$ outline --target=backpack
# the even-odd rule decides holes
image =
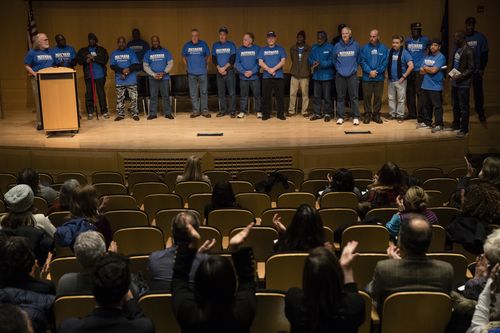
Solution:
[[[76,239],[79,234],[90,230],[94,231],[96,230],[96,226],[90,222],[85,218],[73,218],[68,221],[61,226],[57,227],[55,235],[56,241],[60,246],[65,247],[69,246],[72,249]]]

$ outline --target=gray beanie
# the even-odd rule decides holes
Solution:
[[[32,190],[29,186],[24,184],[20,184],[15,186],[6,193],[5,192],[4,198],[5,202],[12,212],[16,213],[20,213],[28,211],[32,207],[34,198],[34,194]]]

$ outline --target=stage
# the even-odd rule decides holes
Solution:
[[[298,114],[283,121],[274,117],[266,121],[258,120],[253,113],[243,119],[233,119],[228,116],[217,118],[214,111],[210,119],[202,117],[191,119],[188,112],[179,112],[174,120],[167,119],[160,115],[157,119],[149,120],[142,114],[139,122],[128,117],[118,123],[111,119],[88,120],[82,117],[80,132],[73,137],[66,135],[48,137],[45,132],[34,130],[34,115],[25,110],[21,112],[7,112],[8,116],[0,121],[0,155],[2,159],[2,171],[12,171],[27,163],[41,170],[57,172],[81,169],[89,173],[101,169],[118,170],[124,172],[142,169],[162,171],[182,168],[185,157],[191,154],[201,155],[205,169],[217,169],[240,170],[254,165],[269,170],[281,167],[299,167],[307,170],[316,167],[364,166],[374,169],[387,160],[392,160],[409,169],[427,165],[440,165],[445,169],[462,165],[462,156],[468,152],[481,153],[494,151],[498,152],[500,139],[500,112],[495,114],[491,111],[486,125],[479,123],[475,114],[471,115],[471,133],[464,139],[456,139],[455,133],[446,131],[433,133],[429,130],[415,128],[416,120],[408,120],[400,124],[395,121],[386,120],[387,106],[383,111],[384,123],[354,126],[349,119],[341,127],[333,120],[327,123],[322,120],[311,121]],[[449,126],[451,119],[451,110],[445,110],[445,123]],[[370,131],[372,134],[346,134],[345,131]],[[223,136],[198,136],[199,133],[223,133]]]

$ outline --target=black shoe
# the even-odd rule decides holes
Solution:
[[[371,117],[369,115],[365,115],[363,121],[364,124],[369,124],[371,120]]]
[[[268,115],[263,115],[261,119],[264,121],[270,119],[270,116]]]
[[[43,129],[43,125],[42,124],[38,124],[36,128],[37,130],[38,131],[44,130]]]
[[[313,116],[309,118],[309,120],[314,121],[314,120],[318,120],[323,118],[323,116],[321,115],[314,114]]]
[[[236,113],[231,113],[230,116],[232,118],[236,118]]]
[[[132,118],[134,119],[132,120],[139,121],[140,119],[138,115],[134,115]]]
[[[284,115],[278,115],[277,118],[281,120],[286,120],[286,116]]]
[[[294,113],[292,113],[288,112],[286,113],[286,117],[292,117],[296,114]]]
[[[324,122],[330,122],[331,120],[331,116],[327,115],[324,117]]]
[[[113,120],[116,121],[120,121],[124,119],[124,117],[122,116],[118,116]]]
[[[391,115],[386,119],[391,120],[395,120],[398,118]]]
[[[203,113],[202,112],[202,116],[206,118],[211,118],[211,114],[207,112]]]
[[[167,114],[166,113],[165,118],[170,119],[174,119],[174,116],[171,114]]]
[[[191,113],[190,118],[195,118],[200,116],[201,114],[198,112],[194,113]]]
[[[377,117],[376,115],[373,119],[374,122],[378,124],[382,124],[383,122],[383,121],[379,115]]]
[[[308,112],[307,112],[302,114],[304,116],[302,117],[308,118],[312,115]]]
[[[158,117],[155,115],[150,115],[147,117],[147,121],[148,120],[156,119]]]
[[[223,112],[222,112],[218,112],[216,115],[216,117],[223,117],[227,114]]]
[[[486,117],[484,115],[480,115],[482,116],[479,116],[479,121],[482,123],[486,122]]]

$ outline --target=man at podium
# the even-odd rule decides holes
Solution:
[[[38,71],[45,68],[55,66],[55,62],[53,54],[49,49],[49,39],[45,33],[39,33],[33,37],[33,48],[29,50],[24,59],[25,68],[31,76],[31,82],[34,99],[34,103],[36,110],[36,126],[37,130],[42,130],[43,128],[41,117],[41,110],[38,87],[37,76]]]

